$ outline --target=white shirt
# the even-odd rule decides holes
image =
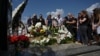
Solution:
[[[63,21],[64,20],[60,17],[61,18],[57,18],[58,24],[60,27],[62,25]]]

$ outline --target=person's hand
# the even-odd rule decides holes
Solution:
[[[96,30],[97,29],[97,25],[93,25],[92,28],[92,30]]]

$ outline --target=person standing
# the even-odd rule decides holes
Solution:
[[[75,43],[81,43],[82,41],[81,40],[83,39],[80,38],[79,27],[79,19],[81,19],[81,13],[78,13],[77,24],[77,42]]]
[[[38,21],[39,21],[36,14],[34,14],[32,18],[32,23],[34,27]]]
[[[100,8],[95,8],[93,11],[93,15],[92,26],[93,34],[95,41],[96,39],[97,44],[99,44],[100,46],[100,38],[99,34],[100,34],[99,32],[100,28],[99,29],[100,25]]]
[[[52,20],[51,15],[48,15],[46,21],[46,25],[50,27],[52,27]]]
[[[40,21],[42,25],[45,25],[45,21],[42,15],[43,14],[40,14],[39,21],[39,23]]]
[[[76,41],[77,37],[77,20],[70,12],[68,15],[68,20],[66,22],[68,26],[68,30],[70,31],[73,36],[73,42],[76,42],[77,40]]]
[[[79,13],[81,13],[81,18],[79,20],[79,29],[80,37],[82,40],[82,44],[87,45],[88,45],[89,40],[88,37],[88,31],[87,33],[88,29],[88,24],[89,20],[88,16],[87,11],[83,10]]]
[[[60,14],[58,14],[56,20],[57,18],[58,25],[60,28],[63,23],[63,20]]]

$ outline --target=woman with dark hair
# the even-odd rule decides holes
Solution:
[[[100,44],[100,32],[99,34],[100,27],[99,29],[100,25],[100,8],[95,8],[93,11],[93,15],[92,26],[94,38],[97,42],[98,43]]]
[[[36,14],[34,14],[32,18],[32,23],[34,27],[38,21],[39,21]]]
[[[40,14],[39,21],[39,23],[40,21],[42,25],[45,25],[45,21],[42,15],[43,14]]]
[[[80,37],[82,41],[82,44],[87,45],[88,45],[89,39],[88,34],[87,30],[88,32],[88,24],[89,20],[88,16],[87,11],[83,10],[82,12],[81,10],[81,18],[79,18],[79,29]]]

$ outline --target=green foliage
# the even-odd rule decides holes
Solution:
[[[66,38],[60,41],[60,44],[65,44],[71,42],[73,42],[73,38],[66,37]]]
[[[45,46],[49,45],[53,45],[53,44],[57,43],[57,40],[53,38],[51,38],[48,43],[44,43]]]

